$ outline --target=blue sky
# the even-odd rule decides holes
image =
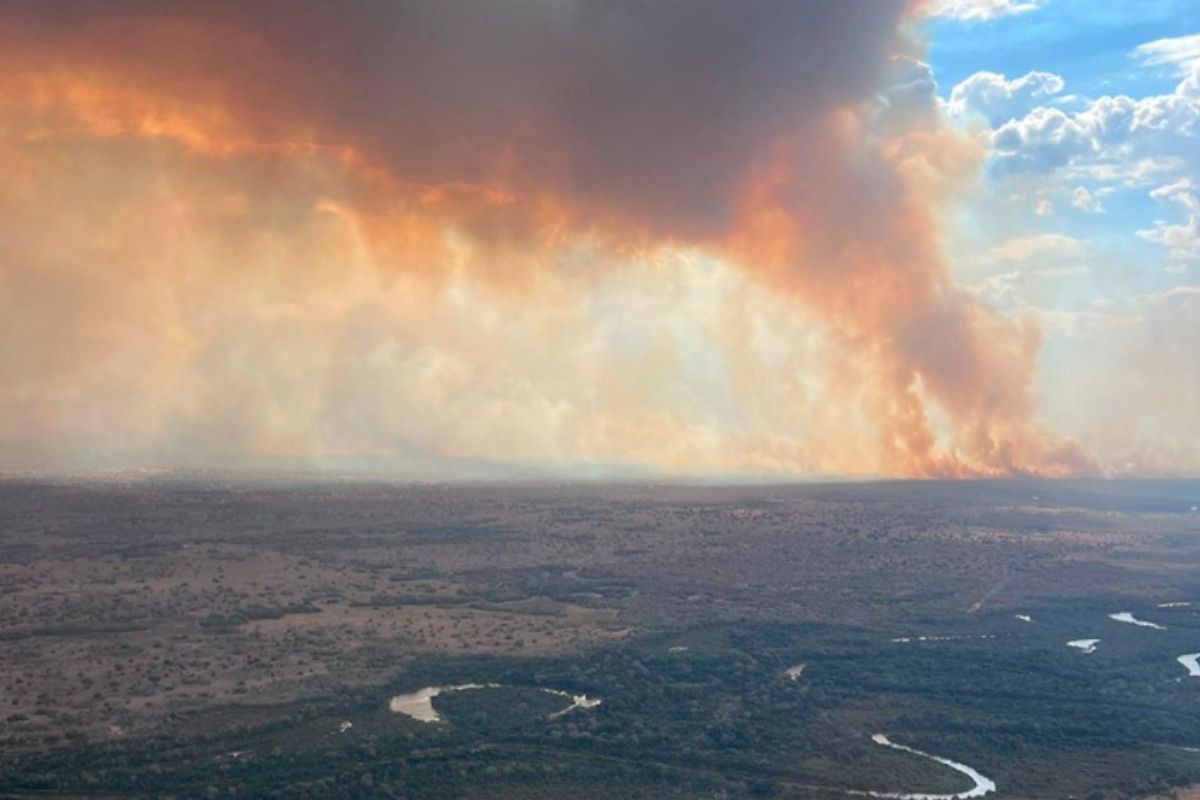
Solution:
[[[1037,10],[983,21],[937,18],[928,23],[929,52],[926,60],[933,68],[944,97],[954,85],[981,69],[1017,76],[1037,69],[1062,75],[1069,91],[1092,96],[1116,92],[1140,95],[1169,91],[1177,81],[1169,70],[1139,67],[1129,54],[1139,45],[1149,41],[1193,33],[1200,31],[1200,5],[1194,0],[1045,0]]]

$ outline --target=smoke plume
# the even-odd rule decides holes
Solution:
[[[919,476],[1080,473],[1095,468],[1081,449],[1038,428],[1032,391],[1041,334],[1031,322],[1002,317],[954,285],[940,257],[939,213],[980,167],[977,146],[942,129],[904,0],[761,2],[519,1],[508,2],[198,3],[6,3],[0,17],[0,301],[0,447],[9,466],[260,464],[288,460],[396,465],[429,478],[500,474],[514,463],[547,475],[624,468],[712,474],[825,472]]]

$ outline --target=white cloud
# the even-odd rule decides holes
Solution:
[[[928,15],[966,21],[985,21],[997,18],[1030,12],[1038,9],[1039,3],[1034,0],[930,0],[925,9]]]
[[[1052,216],[1055,212],[1054,204],[1049,199],[1040,199],[1035,206],[1035,213],[1039,216]]]
[[[1081,161],[1075,164],[1065,166],[1059,174],[1069,183],[1080,180],[1120,184],[1126,187],[1142,187],[1175,178],[1186,171],[1186,163],[1183,158],[1175,156],[1149,157],[1123,161],[1113,159],[1102,161]]]
[[[1168,257],[1173,261],[1188,261],[1200,259],[1200,198],[1193,183],[1187,178],[1158,188],[1150,193],[1151,197],[1157,200],[1173,203],[1183,207],[1187,215],[1186,221],[1181,224],[1170,224],[1158,220],[1153,228],[1136,231],[1139,238],[1164,246],[1168,249]]]
[[[1061,92],[1065,81],[1059,76],[1049,72],[1032,71],[1023,76],[1009,81],[1002,74],[982,71],[970,76],[952,89],[947,106],[948,113],[957,117],[980,116],[992,127],[1024,115],[1045,99]]]
[[[1172,65],[1185,74],[1200,69],[1200,33],[1183,36],[1159,39],[1140,45],[1134,50],[1133,55],[1148,65]]]
[[[1182,204],[1192,215],[1200,215],[1200,202],[1197,198],[1195,187],[1190,179],[1182,179],[1171,184],[1165,185],[1149,193],[1154,199],[1170,201]]]
[[[993,133],[993,142],[1001,171],[1045,172],[1066,164],[1077,157],[1091,154],[1095,149],[1092,137],[1086,127],[1076,118],[1057,108],[1038,107],[1022,118],[1008,121]]]
[[[1104,209],[1098,193],[1092,193],[1087,188],[1080,186],[1075,189],[1072,194],[1072,205],[1086,213],[1103,213]]]
[[[1200,69],[1197,69],[1184,79],[1182,83],[1177,88],[1176,93],[1184,97],[1196,98],[1200,98]]]
[[[994,131],[992,138],[998,172],[1005,173],[1047,173],[1066,166],[1083,166],[1102,170],[1115,164],[1132,169],[1137,163],[1149,160],[1161,163],[1173,158],[1185,170],[1200,164],[1200,92],[1196,91],[1195,76],[1189,76],[1173,93],[1137,99],[1122,95],[1099,97],[1079,112],[1069,113],[1059,108],[1044,106],[1033,109],[1022,118],[1009,120]],[[1109,175],[1121,173],[1119,169],[1107,171]]]
[[[989,120],[995,129],[992,138],[998,172],[1046,174],[1063,168],[1077,176],[1135,184],[1182,174],[1193,174],[1200,166],[1200,34],[1158,40],[1141,45],[1131,53],[1148,65],[1173,65],[1183,77],[1172,93],[1139,98],[1122,95],[1098,97],[1074,112],[1062,109],[1062,81],[1049,73],[1032,72],[1011,82],[993,73],[979,73],[956,86],[947,105],[951,114],[973,111]],[[1060,102],[1032,107],[1032,101],[1053,95]],[[1028,106],[1023,116],[1003,118],[1023,102]],[[1085,198],[1076,191],[1077,206],[1084,208]]]

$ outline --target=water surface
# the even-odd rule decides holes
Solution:
[[[390,699],[389,708],[392,712],[404,714],[419,721],[431,723],[443,722],[444,718],[433,708],[432,703],[433,698],[443,693],[490,688],[499,688],[499,684],[469,684],[424,687],[412,693],[397,695]]]
[[[884,798],[888,800],[966,800],[983,796],[996,790],[995,782],[971,767],[949,759],[893,742],[885,734],[879,733],[872,736],[872,741],[880,745],[926,758],[951,768],[969,777],[974,783],[973,788],[959,793],[943,794],[885,792],[869,791],[852,793],[878,798]]]
[[[1176,660],[1188,670],[1188,677],[1200,677],[1200,653],[1195,653],[1191,654],[1186,654],[1178,656]]]
[[[1166,630],[1166,627],[1155,623],[1138,619],[1129,612],[1119,612],[1108,615],[1110,619],[1123,623],[1160,630]]]

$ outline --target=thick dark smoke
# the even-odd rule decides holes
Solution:
[[[134,398],[151,408],[152,424],[129,423],[126,439],[166,460],[216,440],[232,455],[341,449],[382,455],[426,449],[448,458],[504,457],[503,447],[481,454],[479,442],[503,434],[514,407],[545,408],[562,430],[541,452],[579,459],[656,460],[640,443],[648,431],[705,442],[714,468],[847,469],[917,475],[1079,471],[1088,460],[1030,425],[1038,333],[1028,324],[1001,319],[953,286],[940,260],[935,210],[958,175],[973,173],[979,159],[939,126],[906,29],[907,0],[738,2],[514,0],[510,2],[114,2],[8,3],[0,9],[0,161],[18,177],[0,203],[25,229],[4,231],[13,243],[0,303],[76,324],[21,346],[15,327],[0,325],[0,355],[11,354],[5,435],[18,453],[51,441],[65,452],[112,447],[80,423],[79,397],[91,393],[103,407]],[[700,252],[747,276],[827,331],[832,386],[849,381],[854,411],[826,432],[800,416],[786,422],[791,440],[871,433],[872,451],[827,461],[829,442],[792,460],[777,444],[710,443],[723,437],[718,411],[685,425],[666,385],[706,341],[733,341],[715,327],[602,368],[580,366],[599,357],[594,317],[601,285],[621,269],[679,252]],[[439,317],[415,326],[373,306],[388,322],[367,333],[352,318],[377,280],[382,296],[413,275],[446,287],[468,281],[515,330],[537,317],[542,359],[497,355],[513,372],[502,375],[472,354],[447,361],[440,347],[470,336]],[[380,351],[456,385],[490,427],[457,447],[424,438],[392,409],[363,410],[341,390],[369,373],[385,384],[394,376]],[[406,385],[395,400],[418,417],[446,407],[446,394]],[[71,249],[39,247],[52,203],[62,203],[59,228],[87,239]],[[115,379],[149,337],[157,379]],[[129,223],[134,212],[178,228],[172,237]],[[142,341],[124,322],[154,303]],[[328,218],[346,221],[354,236],[339,239],[324,227]],[[684,448],[659,466],[686,468],[695,451]],[[129,212],[108,223],[120,236],[97,231],[97,214]],[[59,357],[43,375],[28,353]],[[80,290],[99,271],[106,276],[102,292]],[[337,333],[308,328],[328,316]],[[98,329],[110,332],[100,346],[86,338]]]

